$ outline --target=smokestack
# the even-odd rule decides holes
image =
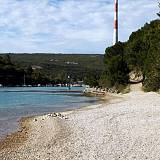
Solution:
[[[115,45],[118,41],[118,0],[115,0],[115,4],[114,17],[114,30],[113,41],[113,45]]]

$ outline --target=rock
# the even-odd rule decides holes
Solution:
[[[65,116],[60,113],[55,113],[55,112],[51,114],[48,114],[48,116],[53,117],[57,117],[61,119],[67,119],[69,118]]]
[[[65,116],[64,119],[68,119],[69,118]]]
[[[61,114],[60,113],[56,113],[57,116],[61,116]]]
[[[143,80],[143,75],[142,71],[133,70],[133,72],[132,70],[129,74],[130,82],[135,82],[136,83],[144,81]]]
[[[55,112],[50,116],[54,117],[57,117],[56,113]]]
[[[36,117],[34,120],[35,121],[37,121]]]

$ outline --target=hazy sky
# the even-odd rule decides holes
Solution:
[[[112,45],[113,31],[114,4],[114,0],[0,0],[0,52],[41,52],[84,53],[104,53],[105,48]],[[157,18],[156,13],[158,10],[158,0],[119,0],[119,25],[120,29],[119,38],[122,41],[127,40],[132,31],[135,31],[146,23]]]

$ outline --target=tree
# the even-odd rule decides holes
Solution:
[[[146,90],[149,91],[158,91],[160,87],[160,53],[159,55],[160,51],[160,47],[159,46],[155,46],[151,48],[149,52],[148,56],[146,60],[144,71],[145,71],[145,76],[144,85]]]
[[[105,53],[104,60],[106,67],[106,78],[108,83],[108,87],[118,86],[120,84],[124,85],[128,83],[129,77],[129,69],[127,64],[124,59],[124,53],[125,43],[119,42],[115,45],[106,49]],[[104,82],[104,77],[103,80]]]
[[[128,83],[129,77],[128,73],[131,71],[142,72],[143,74],[143,85],[147,91],[158,91],[160,88],[160,34],[160,30],[159,28],[160,24],[160,20],[155,20],[148,24],[146,23],[144,27],[135,32],[133,32],[126,43],[122,43],[120,42],[113,46],[106,49],[105,57],[106,71],[106,76],[108,85],[112,87],[113,86],[119,86],[122,84],[124,85]],[[101,83],[104,82],[104,77],[102,77]]]
[[[99,84],[98,85],[99,75],[96,74],[92,72],[88,71],[87,75],[85,76],[84,81],[85,84],[90,86],[91,87],[97,87]]]
[[[6,54],[4,58],[6,64],[8,65],[12,65],[11,59],[9,54]]]

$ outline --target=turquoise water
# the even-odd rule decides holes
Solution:
[[[70,109],[73,109],[92,104],[96,104],[97,102],[97,98],[95,97],[88,97],[82,96],[82,92],[83,88],[77,87],[73,88],[72,87],[70,92],[67,87],[23,87],[18,87],[20,88],[13,87],[15,88],[0,88],[0,137],[4,137],[5,135],[17,130],[18,128],[18,123],[17,123],[21,116],[22,117],[26,116],[37,115],[47,113],[55,111],[62,111]]]

